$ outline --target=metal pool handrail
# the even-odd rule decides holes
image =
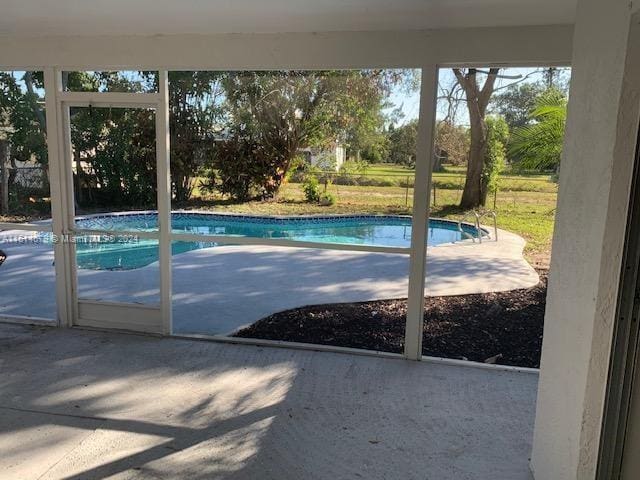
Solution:
[[[475,238],[464,230],[462,226],[466,219],[473,215],[474,221],[474,225],[476,229],[476,234],[478,241],[478,243],[482,243],[482,229],[480,225],[483,217],[489,216],[493,217],[494,229],[494,240],[498,242],[497,216],[496,212],[490,210],[478,213],[475,209],[464,214],[458,222],[458,229],[462,236],[466,236],[470,238],[475,242]]]
[[[480,218],[478,214],[474,209],[464,214],[458,222],[458,229],[462,236],[466,236],[470,238],[475,241],[474,237],[468,233],[463,229],[462,225],[468,217],[473,216],[474,218],[474,222],[476,230],[476,234],[479,241],[481,244],[481,236],[482,236],[480,228],[479,219]]]
[[[488,210],[479,215],[478,216],[478,225],[479,225],[482,218],[486,216],[490,216],[493,217],[494,231],[494,239],[497,243],[498,239],[497,219],[497,215],[495,211],[489,210]]]

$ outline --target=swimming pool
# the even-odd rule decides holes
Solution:
[[[377,246],[409,247],[411,239],[411,218],[404,216],[363,215],[349,216],[311,216],[275,217],[184,212],[172,212],[172,232],[177,233],[224,235],[263,238],[274,238],[325,243],[353,244]],[[126,270],[140,268],[158,260],[158,241],[117,236],[118,232],[145,232],[157,230],[158,218],[155,212],[95,215],[76,219],[77,228],[114,232],[112,238],[81,237],[77,239],[76,246],[78,267],[99,270]],[[428,245],[432,246],[460,241],[463,236],[459,230],[457,222],[435,219],[430,219],[429,226]],[[198,249],[216,247],[216,242],[172,242],[172,255]],[[464,232],[476,236],[475,226],[463,225]]]

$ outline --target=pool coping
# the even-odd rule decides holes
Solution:
[[[413,220],[413,216],[409,215],[365,214],[327,214],[317,215],[313,214],[297,215],[264,215],[242,214],[228,212],[200,211],[179,209],[170,211],[173,214],[184,214],[204,216],[213,216],[243,219],[294,221],[324,220],[367,219],[380,219]],[[147,215],[157,214],[157,210],[135,210],[131,211],[126,211],[92,214],[76,216],[74,220],[86,220],[96,218],[104,218],[122,216]],[[476,225],[468,222],[461,222],[454,220],[435,217],[430,217],[429,220],[452,225],[457,226],[461,224],[472,229],[476,229]],[[458,241],[429,246],[432,247],[437,247],[445,245],[467,243],[478,243],[475,238],[465,238]],[[480,224],[480,228],[483,234],[483,238],[493,240],[489,227]],[[171,232],[175,234],[180,232]]]

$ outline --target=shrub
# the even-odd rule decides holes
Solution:
[[[280,153],[270,145],[259,143],[252,139],[235,134],[224,140],[217,142],[215,152],[213,167],[210,171],[212,175],[207,184],[209,189],[214,189],[223,194],[227,194],[235,200],[242,201],[257,197],[263,199],[273,198],[284,179],[289,163],[284,154]]]
[[[496,116],[491,116],[486,118],[487,128],[487,145],[484,165],[482,177],[483,177],[484,195],[488,193],[495,193],[498,188],[498,182],[499,176],[504,169],[506,158],[506,144],[509,137],[509,133],[507,123],[502,117]]]
[[[319,204],[323,206],[329,206],[334,205],[336,200],[334,195],[328,192],[325,192],[319,195]]]
[[[301,155],[296,155],[293,159],[285,176],[285,182],[299,183],[304,180],[305,171],[307,164],[303,156]]]
[[[296,170],[298,171],[291,172],[287,179],[289,183],[302,183],[304,182],[307,175],[305,171],[303,170]]]
[[[303,189],[306,201],[310,203],[314,203],[320,201],[320,188],[318,180],[315,175],[308,175],[305,179],[303,185]]]

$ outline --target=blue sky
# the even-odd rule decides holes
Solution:
[[[406,85],[397,85],[392,91],[389,98],[390,106],[386,109],[386,113],[390,115],[395,111],[401,111],[401,116],[395,121],[396,125],[402,125],[418,118],[419,114],[419,105],[420,101],[419,86],[418,84],[414,90],[408,91]],[[496,88],[498,91],[510,84],[519,82],[523,83],[541,81],[543,77],[542,75],[541,68],[506,68],[501,70],[502,75],[515,76],[521,75],[522,79],[514,79],[498,78],[496,82]],[[452,85],[455,81],[455,76],[450,68],[442,68],[439,73],[439,82],[444,85]],[[459,105],[457,122],[464,125],[468,124],[468,116],[465,105]],[[437,118],[443,118],[445,109],[446,102],[439,100]],[[11,72],[17,79],[21,79],[24,74],[23,70]],[[38,93],[44,96],[44,92],[39,90]],[[138,72],[126,72],[135,74],[136,76]],[[482,76],[478,77],[483,81]]]
[[[419,99],[420,101],[419,88],[408,93],[402,85],[394,88],[389,98],[389,102],[393,105],[387,110],[389,114],[395,109],[399,108],[403,114],[402,118],[398,120],[397,124],[401,125],[418,118],[419,114]],[[514,79],[498,78],[496,82],[496,90],[501,89],[513,83],[531,83],[543,80],[543,75],[540,68],[506,68],[501,70],[501,74],[511,76],[521,76],[521,79]],[[439,74],[439,82],[444,85],[449,85],[455,82],[455,76],[450,68],[442,68]],[[458,123],[463,124],[468,124],[468,115],[464,104],[458,108]],[[444,117],[444,110],[446,102],[439,100],[437,117],[440,119]],[[482,76],[479,76],[480,81],[483,82]]]

